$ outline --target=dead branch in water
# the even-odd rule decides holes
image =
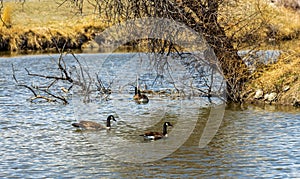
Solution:
[[[77,91],[80,95],[84,97],[83,101],[88,102],[92,100],[91,96],[96,93],[99,93],[103,99],[108,100],[108,97],[111,93],[111,89],[110,91],[111,84],[106,88],[97,74],[95,79],[90,74],[88,69],[83,67],[80,61],[72,51],[64,52],[65,44],[61,50],[56,44],[56,47],[59,53],[59,57],[57,58],[56,63],[58,71],[54,72],[54,74],[37,73],[31,72],[27,67],[25,70],[28,76],[39,81],[41,78],[44,84],[32,85],[34,84],[29,85],[25,82],[21,82],[16,78],[15,68],[13,64],[12,65],[13,78],[17,85],[18,86],[23,87],[29,90],[33,95],[30,99],[31,103],[39,99],[45,100],[47,102],[61,102],[64,104],[69,104],[68,98],[71,93],[70,92],[75,86]],[[66,61],[65,56],[70,55],[73,57],[70,61]],[[95,90],[95,86],[97,87]]]
[[[13,78],[17,84],[17,86],[23,87],[28,89],[32,92],[33,96],[33,97],[30,98],[30,101],[33,102],[38,99],[42,99],[47,101],[48,102],[54,102],[58,101],[55,99],[58,99],[62,101],[63,101],[64,104],[68,104],[67,100],[63,97],[62,97],[55,95],[52,94],[46,90],[41,90],[43,91],[47,93],[47,94],[51,94],[52,97],[55,97],[53,98],[47,96],[41,95],[40,95],[38,91],[39,91],[39,88],[32,86],[27,85],[25,84],[21,84],[17,79],[15,73],[15,69],[13,64],[12,63]]]

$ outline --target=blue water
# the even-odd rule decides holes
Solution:
[[[32,95],[30,91],[22,87],[17,86],[12,77],[11,63],[14,64],[18,80],[31,83],[24,68],[28,68],[37,72],[50,72],[55,69],[48,59],[56,56],[25,56],[9,58],[0,58],[0,143],[1,149],[0,178],[151,178],[186,178],[190,177],[201,178],[300,178],[300,110],[295,108],[268,106],[246,106],[239,108],[228,106],[225,111],[223,119],[215,135],[208,145],[202,148],[198,147],[199,139],[208,123],[210,108],[202,106],[198,108],[194,107],[189,111],[181,111],[182,107],[172,101],[165,101],[155,96],[150,97],[154,102],[147,105],[137,105],[126,96],[122,101],[115,94],[109,102],[96,106],[97,115],[100,112],[98,122],[104,123],[106,113],[113,113],[118,116],[111,132],[104,131],[96,132],[80,132],[72,127],[71,123],[76,121],[78,117],[77,109],[70,98],[70,104],[66,105],[59,103],[32,103],[28,100]],[[195,120],[196,124],[190,136],[182,146],[166,157],[152,162],[144,163],[126,163],[114,158],[114,152],[118,146],[109,145],[109,140],[114,140],[116,135],[125,141],[158,146],[159,141],[146,143],[137,135],[147,129],[148,121],[144,123],[145,127],[139,122],[144,115],[153,120],[160,118],[164,118],[173,122],[178,128],[180,113],[187,122]],[[92,59],[103,58],[100,54],[88,55],[81,54],[83,58]],[[169,138],[160,143],[169,146],[173,140],[171,131]],[[102,137],[103,141],[97,141],[91,140],[91,136]],[[140,148],[128,152],[132,156],[139,152]],[[120,104],[125,101],[128,106],[127,114],[125,109],[126,105]],[[122,113],[115,108],[116,106],[122,108]],[[154,129],[160,130],[160,125]],[[160,107],[153,105],[160,103]],[[123,57],[119,53],[117,57]],[[162,121],[156,121],[159,125]]]

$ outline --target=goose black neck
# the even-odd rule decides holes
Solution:
[[[106,127],[111,127],[111,122],[109,117],[107,120]]]
[[[163,135],[165,136],[167,133],[167,125],[165,123],[163,126]]]
[[[135,88],[135,95],[139,95],[140,97],[141,93],[140,90],[136,87]]]

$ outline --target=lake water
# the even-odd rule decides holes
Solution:
[[[171,99],[151,94],[149,104],[139,105],[132,101],[132,84],[126,85],[124,81],[118,81],[118,76],[127,79],[133,78],[134,83],[138,67],[113,65],[114,69],[124,69],[106,77],[105,85],[113,81],[121,86],[112,86],[120,93],[113,93],[108,101],[97,101],[87,104],[82,103],[75,97],[69,97],[70,103],[66,105],[59,103],[31,103],[28,99],[33,95],[29,90],[16,84],[12,76],[12,64],[14,64],[17,80],[28,85],[43,84],[43,80],[29,78],[24,68],[28,68],[31,72],[50,75],[58,70],[55,64],[56,55],[42,55],[38,56],[23,56],[7,58],[0,58],[0,143],[1,149],[0,178],[194,178],[300,178],[300,109],[267,105],[263,106],[250,106],[237,107],[233,105],[218,109],[210,107],[207,100],[186,98],[182,100]],[[96,121],[103,124],[108,114],[115,114],[117,122],[112,122],[112,131],[78,131],[70,124],[82,118]],[[170,130],[169,137],[160,141],[146,142],[139,135],[144,131],[151,129],[161,130],[162,121],[169,121],[175,125]],[[130,54],[116,54],[109,57],[102,54],[81,54],[80,58],[86,59],[86,63],[90,63],[92,59],[111,59],[101,62],[98,66],[105,70],[100,71],[102,75],[108,74],[112,63],[112,59],[127,59],[131,58]]]

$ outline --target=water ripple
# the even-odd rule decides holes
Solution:
[[[75,121],[73,105],[43,104],[31,104],[26,100],[30,94],[27,90],[16,87],[11,78],[11,61],[20,67],[34,67],[38,68],[48,59],[44,56],[32,56],[21,58],[0,58],[0,65],[3,71],[0,75],[0,143],[1,149],[0,178],[109,178],[247,178],[300,178],[300,111],[295,109],[269,111],[250,106],[244,110],[227,109],[222,125],[213,140],[204,148],[198,148],[199,136],[207,119],[206,109],[195,109],[200,115],[198,122],[193,134],[185,144],[172,154],[160,161],[141,164],[135,164],[121,163],[110,158],[110,147],[101,143],[97,146],[88,140],[85,133],[76,131],[70,124]],[[158,117],[147,112],[146,108],[155,109],[157,106],[136,106],[131,100],[127,100],[135,114],[129,113],[121,103],[117,105],[124,114],[119,116],[119,120],[113,127],[112,133],[108,134],[104,131],[91,135],[107,137],[112,134],[118,135],[125,140],[140,141],[136,134],[145,130],[143,123],[139,123],[138,116],[142,114],[154,118]],[[175,121],[178,108],[173,104],[174,112],[168,111],[169,119]],[[105,105],[100,108],[108,113],[113,110]],[[88,55],[87,58],[92,59],[99,56]],[[21,76],[22,69],[17,72]],[[163,101],[156,101],[158,105]],[[128,136],[127,132],[132,132]]]

